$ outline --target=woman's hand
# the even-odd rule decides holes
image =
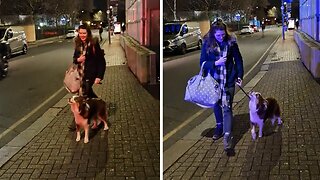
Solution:
[[[221,66],[226,64],[225,63],[227,59],[226,57],[222,57],[217,61],[215,61],[215,65],[217,66]]]
[[[101,84],[101,79],[99,78],[95,78],[95,82],[93,83],[97,84]]]
[[[83,63],[85,60],[86,59],[84,55],[81,55],[77,60],[79,63]]]
[[[241,87],[242,83],[242,79],[238,77],[236,81],[236,84]]]

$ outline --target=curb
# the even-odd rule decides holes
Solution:
[[[209,127],[211,127],[215,126],[214,116],[213,112],[209,117],[204,120],[201,124],[197,126],[186,135],[174,144],[163,153],[163,174],[168,169],[181,157],[195,144],[201,139],[204,137],[200,135],[203,131]],[[248,82],[243,88],[246,92],[248,92],[254,88],[257,84],[264,76],[267,72],[269,67],[269,65],[265,64],[265,63],[270,61],[271,59],[270,53],[278,41],[280,37],[280,34],[276,39],[271,45],[268,51],[267,56],[263,62],[259,72],[255,75],[255,77]],[[243,99],[247,96],[241,91],[238,91],[235,95],[234,97],[233,108]],[[256,65],[260,63],[262,59],[261,60],[256,63]]]

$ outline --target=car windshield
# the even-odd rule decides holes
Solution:
[[[2,39],[4,35],[6,30],[4,29],[0,29],[0,39]]]
[[[68,33],[74,33],[74,30],[69,30]]]
[[[181,26],[181,24],[168,24],[164,26],[164,34],[167,35],[174,35],[178,33],[179,33]]]

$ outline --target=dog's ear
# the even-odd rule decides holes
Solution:
[[[264,119],[266,112],[267,107],[265,103],[265,101],[261,95],[262,94],[257,94],[258,103],[257,104],[257,113],[260,119]]]
[[[264,101],[263,96],[262,98],[261,94],[256,94],[258,100],[258,104],[261,105],[263,105]]]

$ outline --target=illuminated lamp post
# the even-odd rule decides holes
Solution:
[[[107,12],[108,26],[108,36],[109,44],[111,44],[111,38],[110,35],[111,37],[110,31],[110,27],[111,29],[110,24],[110,16],[111,12],[110,8],[112,8],[112,6],[110,6],[110,0],[107,0],[107,5],[108,9]]]
[[[284,11],[284,1],[282,0],[281,4],[281,8],[282,20],[282,39],[285,40],[285,33],[284,30],[285,32],[284,25],[284,14],[285,16]]]
[[[109,44],[111,44],[111,39],[110,34],[111,36],[110,31],[110,27],[111,29],[110,24],[110,16],[109,18],[110,14],[110,10],[108,8],[107,12],[108,26],[108,36]]]

